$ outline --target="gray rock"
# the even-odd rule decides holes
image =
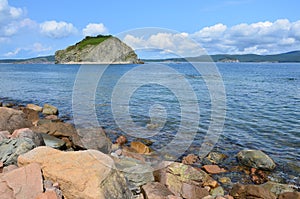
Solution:
[[[77,45],[71,46],[64,50],[60,50],[55,53],[56,64],[57,63],[81,62],[102,63],[138,63],[137,55],[135,53],[132,48],[127,45],[115,37],[110,37],[102,42],[96,45],[86,45],[84,48],[80,49]]]
[[[89,128],[77,129],[77,133],[80,139],[79,141],[83,147],[81,148],[90,149],[98,150],[106,154],[108,154],[111,152],[112,144],[111,140],[107,137],[105,131],[100,127],[98,128]]]
[[[240,163],[246,166],[255,168],[259,169],[268,170],[273,170],[276,166],[276,165],[272,159],[267,155],[261,151],[259,150],[241,150],[237,155],[237,157]]]
[[[18,156],[27,152],[31,150],[36,147],[36,146],[32,140],[28,138],[17,138],[13,139],[6,139],[1,141],[0,144],[0,161],[2,161],[5,166],[7,166],[13,164],[17,164],[17,160]]]
[[[217,187],[211,190],[210,193],[212,196],[223,196],[224,194],[224,189],[220,186],[218,187]]]
[[[52,147],[52,148],[56,149],[60,149],[64,147],[66,143],[62,140],[53,136],[43,133],[39,134],[42,136],[46,146]]]
[[[31,129],[27,128],[23,128],[21,129],[15,130],[11,136],[11,138],[27,138],[33,141],[36,146],[45,146],[44,140],[40,133],[34,133]]]
[[[11,134],[14,130],[22,128],[31,127],[32,125],[32,123],[27,119],[25,114],[21,111],[20,111],[13,109],[4,107],[0,107],[0,131],[3,131],[8,130]]]
[[[134,191],[138,193],[140,192],[140,186],[144,185],[149,182],[153,182],[154,181],[154,177],[152,171],[154,170],[150,166],[144,163],[142,163],[138,160],[132,158],[124,157],[123,158],[115,162],[116,166],[117,169],[124,174],[125,178],[127,179],[130,190]]]
[[[42,113],[46,115],[58,115],[58,109],[54,106],[48,104],[44,104],[43,110]]]
[[[287,192],[292,192],[295,190],[292,188],[287,184],[283,184],[269,181],[270,182],[265,182],[267,183],[260,185],[263,187],[267,189],[271,192],[278,196],[280,194]]]
[[[227,156],[224,154],[216,152],[210,152],[206,158],[208,160],[212,163],[217,164],[219,164],[223,162],[228,156]]]

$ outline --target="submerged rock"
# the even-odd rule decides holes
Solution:
[[[271,192],[267,189],[263,187],[256,185],[247,185],[235,184],[230,192],[230,195],[234,197],[236,199],[245,199],[249,198],[254,199],[276,199],[276,196]]]
[[[240,163],[246,166],[255,168],[259,169],[268,170],[273,170],[276,166],[276,165],[272,159],[267,155],[261,151],[259,150],[241,150],[237,155],[237,157]]]
[[[96,198],[117,199],[128,199],[132,197],[130,190],[127,187],[126,181],[123,175],[115,168],[113,160],[107,155],[99,151],[91,150],[72,152],[64,152],[48,147],[37,147],[29,152],[20,156],[18,159],[18,165],[23,166],[32,163],[40,163],[44,177],[47,180],[58,182],[65,198],[79,198],[92,199]]]

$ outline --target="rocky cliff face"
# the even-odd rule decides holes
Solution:
[[[99,36],[95,37],[88,37],[78,43],[63,50],[56,51],[55,56],[55,63],[61,64],[70,63],[106,63],[104,64],[113,63],[139,63],[139,59],[138,59],[136,54],[133,49],[121,41],[117,38],[112,36]],[[98,40],[102,38],[101,42]]]

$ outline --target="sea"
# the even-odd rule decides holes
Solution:
[[[155,151],[168,150],[179,157],[188,153],[203,154],[208,150],[224,153],[230,157],[224,165],[229,167],[236,164],[236,154],[243,149],[256,149],[261,150],[270,156],[278,165],[273,175],[275,180],[300,186],[299,174],[300,170],[300,63],[165,63],[161,63],[146,63],[142,65],[131,64],[125,65],[66,65],[44,64],[0,64],[0,99],[3,103],[12,102],[19,104],[33,103],[41,106],[48,103],[58,107],[61,118],[78,126],[91,126],[98,125],[102,126],[113,141],[120,135],[125,135],[130,141],[139,138],[144,138],[153,142],[152,147]]]

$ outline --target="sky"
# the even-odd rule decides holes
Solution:
[[[160,58],[174,55],[185,56],[197,56],[204,52],[211,54],[227,53],[232,54],[246,54],[250,53],[261,54],[273,54],[291,51],[300,50],[300,17],[299,10],[300,0],[214,0],[187,0],[183,1],[175,0],[156,0],[146,1],[130,0],[122,1],[112,0],[108,1],[96,0],[75,0],[0,0],[0,59],[21,58],[27,58],[54,54],[56,50],[63,49],[70,45],[75,44],[86,36],[95,36],[99,34],[111,34],[117,36],[136,51],[141,58]],[[150,53],[145,53],[148,49]]]

